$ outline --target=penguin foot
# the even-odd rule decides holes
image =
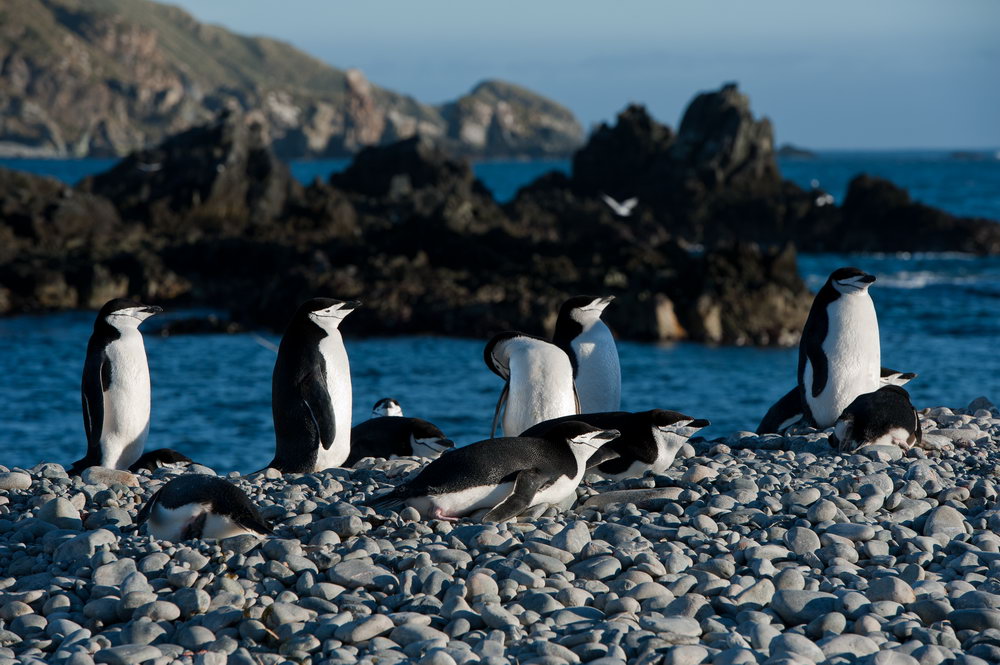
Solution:
[[[460,520],[460,518],[446,514],[441,508],[436,508],[433,515],[434,519],[439,519],[451,522],[456,522]]]

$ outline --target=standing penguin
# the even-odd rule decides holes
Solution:
[[[136,522],[140,525],[148,521],[148,531],[154,538],[174,542],[196,538],[219,539],[249,533],[264,536],[272,533],[272,529],[246,494],[232,483],[220,477],[200,474],[185,474],[170,480],[151,497],[138,513]]]
[[[355,301],[344,301],[326,298],[314,298],[302,304],[293,317],[281,341],[272,378],[272,408],[276,442],[275,456],[269,465],[284,473],[308,473],[342,465],[350,455],[350,436],[352,412],[352,387],[348,357],[339,328],[341,321],[361,304]]]
[[[858,396],[841,414],[834,426],[834,431],[829,440],[831,446],[843,452],[850,452],[866,445],[897,445],[907,450],[922,441],[922,431],[918,416],[905,389],[895,385],[887,385],[876,391]]]
[[[389,459],[404,456],[413,456],[435,458],[455,445],[438,427],[425,420],[398,416],[384,416],[369,419],[353,427],[351,431],[351,452],[344,466],[351,467],[359,460],[365,457],[372,457]]]
[[[605,444],[619,435],[618,431],[601,429],[571,420],[553,427],[542,437],[515,437],[493,438],[450,451],[427,465],[417,476],[369,502],[375,510],[398,509],[405,504],[414,507],[425,517],[452,521],[483,508],[491,508],[482,520],[502,522],[518,515],[534,505],[562,501],[575,492],[586,470],[589,458]]]
[[[372,409],[371,418],[388,417],[402,417],[404,413],[398,401],[392,398],[382,398],[375,403]]]
[[[770,408],[756,429],[756,434],[781,433],[802,420],[803,415],[801,395],[797,386],[787,393],[774,404]],[[916,373],[905,373],[892,369],[883,367],[880,371],[880,386],[894,385],[899,386],[904,385],[918,376]]]
[[[880,343],[877,316],[868,288],[875,280],[874,276],[852,267],[844,267],[833,272],[815,298],[805,325],[799,347],[798,381],[805,418],[820,428],[831,427],[845,408],[859,395],[875,391],[880,385]]]
[[[621,411],[583,414],[563,417],[537,424],[523,433],[525,437],[542,436],[555,426],[572,419],[598,428],[618,430],[621,435],[606,445],[588,461],[589,470],[612,480],[643,476],[648,470],[660,475],[670,467],[680,449],[694,433],[710,424],[709,420],[697,419],[675,411],[655,409],[647,411],[633,413]]]
[[[616,411],[620,410],[621,376],[619,356],[613,336],[601,316],[606,307],[614,300],[614,296],[601,297],[591,296],[575,296],[565,301],[560,308],[553,338],[554,343],[575,359],[575,382],[580,401],[581,413],[592,413]]]
[[[557,417],[580,413],[579,401],[574,384],[574,364],[571,356],[554,344],[541,338],[514,331],[499,333],[491,339],[484,349],[484,359],[488,367],[505,381],[495,412],[491,428],[491,436],[495,435],[501,409],[504,409],[503,430],[506,436],[516,436],[534,424]]]
[[[84,425],[88,443],[86,455],[71,466],[69,473],[78,474],[88,467],[97,465],[118,469],[127,469],[140,458],[148,435],[150,420],[151,393],[149,372],[143,339],[137,327],[148,318],[162,311],[160,307],[144,305],[128,299],[113,299],[105,304],[98,313],[88,345],[81,386]]]

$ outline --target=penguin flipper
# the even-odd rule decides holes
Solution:
[[[756,429],[756,434],[780,433],[789,426],[788,421],[793,418],[802,418],[801,399],[797,386],[787,393],[771,406]]]
[[[336,424],[332,404],[325,380],[314,372],[305,375],[298,385],[302,401],[315,427],[320,444],[324,449],[328,449],[332,446],[336,433]]]
[[[515,517],[530,507],[533,499],[537,493],[550,478],[535,469],[520,471],[515,480],[514,487],[510,495],[486,514],[482,519],[483,522],[503,522]]]
[[[608,446],[604,446],[591,456],[587,463],[588,470],[596,467],[610,460],[617,459],[621,457],[620,453],[612,449]]]
[[[157,490],[143,506],[138,512],[136,519],[136,525],[140,526],[148,520],[152,511],[159,499],[161,490]]]
[[[509,387],[510,383],[508,379],[505,383],[497,403],[491,427],[490,438],[494,438],[496,435],[497,427],[499,422],[501,410],[505,404],[509,394]],[[513,435],[508,433],[504,434]]]
[[[101,458],[100,441],[103,432],[104,416],[104,392],[110,387],[111,377],[111,363],[103,352],[95,353],[88,354],[85,366],[81,387],[81,391],[84,425],[88,444],[87,457],[92,459],[92,464],[98,464]]]

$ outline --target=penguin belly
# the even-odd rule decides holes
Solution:
[[[565,365],[532,359],[526,354],[512,355],[510,362],[510,387],[503,420],[503,428],[505,436],[517,436],[532,426],[544,421],[576,413],[576,402],[573,390],[572,368],[567,357],[560,349]]]
[[[453,491],[440,493],[411,499],[408,503],[424,516],[428,518],[435,518],[438,512],[442,515],[449,517],[462,517],[482,508],[492,508],[509,496],[514,486],[513,482],[503,482],[496,485],[481,485]]]
[[[102,453],[101,465],[110,468],[127,469],[141,456],[148,433],[150,421],[151,395],[149,371],[142,336],[137,330],[124,331],[121,338],[109,344],[106,350],[107,358],[112,368],[109,388],[103,392],[104,402],[104,417],[100,444]]]
[[[865,296],[842,296],[828,306],[829,331],[821,346],[827,361],[828,369],[827,382],[818,396],[813,396],[812,387],[813,369],[807,360],[804,376],[807,400],[814,420],[820,428],[830,427],[837,421],[844,409],[860,395],[873,392],[879,388],[881,359],[878,324],[874,306],[870,298]]]
[[[596,413],[620,410],[621,380],[620,362],[614,339],[609,329],[602,323],[598,323],[572,341],[571,345],[577,360],[576,386],[580,401],[581,413]]]
[[[325,363],[325,379],[334,415],[334,423],[335,433],[333,442],[329,448],[319,447],[315,467],[317,471],[329,468],[342,466],[350,454],[350,437],[352,418],[352,387],[349,361],[340,331],[333,331],[319,343],[319,349]]]
[[[576,475],[572,477],[565,475],[560,475],[554,482],[538,491],[529,506],[530,507],[543,503],[559,503],[574,493],[580,483],[586,468],[585,464],[579,464],[580,468]]]

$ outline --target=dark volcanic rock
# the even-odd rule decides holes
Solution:
[[[277,159],[269,149],[261,127],[248,115],[224,113],[215,123],[191,129],[169,138],[157,147],[133,153],[107,172],[89,178],[79,185],[81,190],[95,193],[110,199],[126,221],[142,224],[159,236],[194,239],[205,235],[233,235],[273,222],[284,214],[289,198],[301,197],[301,186],[294,180],[285,164]]]
[[[1000,254],[1000,223],[984,219],[960,218],[929,206],[912,201],[907,191],[886,180],[862,174],[852,180],[839,215],[831,218],[824,224],[803,225],[797,234],[798,245],[809,251],[901,252],[906,251],[958,251],[979,254]]]
[[[781,180],[774,157],[773,132],[770,121],[765,118],[756,121],[751,112],[749,98],[738,91],[736,84],[727,84],[716,92],[701,93],[691,102],[682,119],[671,153],[675,165],[695,173],[708,188],[724,185],[757,189],[765,185],[775,185]]]

